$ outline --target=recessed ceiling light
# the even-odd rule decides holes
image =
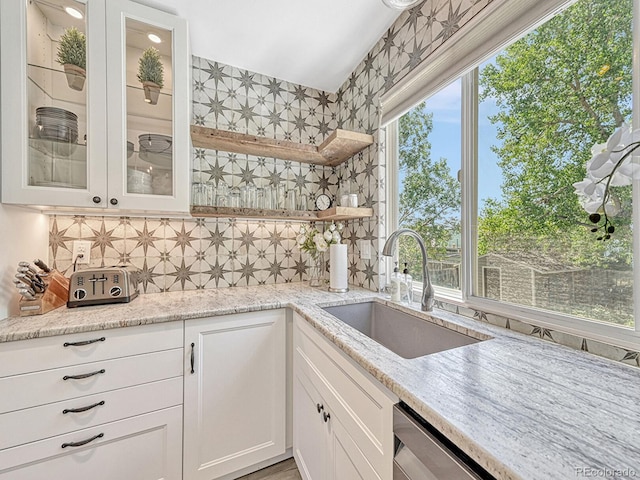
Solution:
[[[420,0],[382,0],[384,4],[388,7],[393,9],[404,10],[417,4]]]
[[[162,42],[162,39],[157,35],[153,33],[149,33],[148,36],[149,40],[153,42],[154,43],[158,44]]]
[[[84,15],[83,14],[82,12],[72,7],[65,7],[65,9],[66,13],[73,17],[77,19],[82,19]]]

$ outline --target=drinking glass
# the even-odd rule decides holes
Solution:
[[[276,206],[277,209],[285,209],[286,207],[286,194],[284,185],[279,184],[276,188],[277,190],[277,194],[276,192],[277,197]]]
[[[294,190],[288,190],[286,193],[286,209],[291,210],[296,210],[297,206],[296,195],[296,191]]]

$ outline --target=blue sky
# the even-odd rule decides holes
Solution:
[[[461,164],[461,153],[460,149],[461,141],[461,81],[457,80],[426,100],[426,108],[428,112],[433,113],[433,129],[429,139],[432,147],[431,153],[432,159],[445,158],[455,179]],[[479,208],[481,210],[487,198],[501,198],[501,186],[503,179],[501,170],[497,163],[497,157],[491,150],[491,145],[500,145],[497,136],[497,126],[492,124],[488,117],[498,112],[498,108],[494,100],[488,99],[480,104],[479,115],[478,150],[479,159],[478,180]],[[480,65],[480,70],[488,63],[495,62],[495,57]]]
[[[427,100],[426,105],[427,111],[433,113],[433,130],[429,138],[432,146],[432,158],[446,158],[454,178],[460,168],[461,156],[460,150],[461,138],[460,118],[461,114],[461,81],[456,81]],[[498,158],[491,150],[491,145],[498,145],[497,134],[497,127],[489,121],[488,116],[495,114],[498,110],[495,102],[488,100],[480,104],[479,125],[479,143],[478,147],[480,167],[478,175],[479,207],[481,208],[486,198],[500,198],[500,188],[502,181],[502,172],[496,163]]]

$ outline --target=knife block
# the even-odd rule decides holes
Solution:
[[[44,277],[46,288],[44,293],[36,294],[36,300],[29,300],[21,298],[19,305],[20,316],[28,316],[39,315],[47,313],[66,304],[68,298],[69,284],[69,280],[60,273],[54,270],[52,270],[47,277]]]

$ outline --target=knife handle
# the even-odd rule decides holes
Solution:
[[[21,261],[18,263],[19,267],[21,267],[27,269],[34,274],[38,273],[37,272],[31,265],[29,262]]]
[[[22,289],[18,289],[18,291],[22,296],[28,300],[35,300],[36,298],[35,296],[31,294],[28,290],[24,289],[20,288]]]
[[[46,273],[50,273],[51,271],[47,264],[40,259],[36,259],[33,263],[39,268]]]
[[[22,273],[18,273],[16,274],[15,275],[15,279],[16,278],[30,286],[32,285],[32,282],[31,277],[30,277],[26,274]]]

